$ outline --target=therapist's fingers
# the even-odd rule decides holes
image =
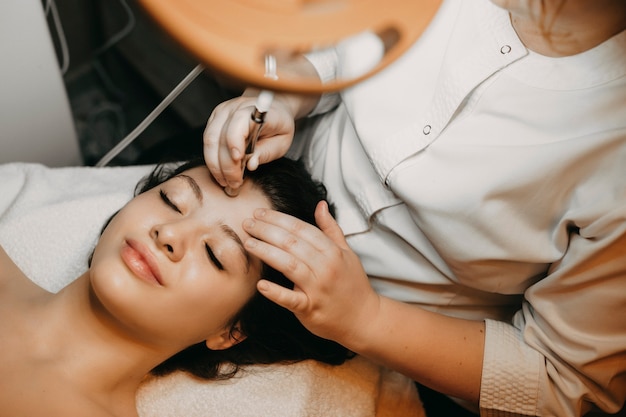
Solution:
[[[205,162],[211,174],[214,178],[221,186],[225,186],[226,182],[222,172],[220,161],[220,153],[224,151],[221,148],[226,145],[222,143],[222,131],[230,113],[219,108],[221,105],[214,109],[209,118],[203,134],[203,154]]]
[[[295,257],[305,264],[313,266],[318,259],[323,256],[329,256],[324,253],[337,247],[336,243],[323,233],[325,232],[314,225],[310,224],[290,215],[273,210],[259,209],[254,212],[254,220],[250,219],[244,222],[244,229],[253,236]],[[338,240],[343,243],[345,242],[342,233],[328,212],[327,202],[321,202],[317,204],[316,212],[329,231],[334,231],[333,222],[339,235]],[[272,254],[278,256],[280,252],[267,251]]]
[[[245,241],[245,247],[251,253],[273,268],[281,272],[298,286],[306,287],[315,274],[310,266],[315,264],[319,251],[306,240],[280,226],[257,219],[246,219],[243,224],[244,229],[252,236]],[[302,221],[302,227],[312,226]],[[276,213],[272,211],[269,215]]]
[[[272,282],[262,279],[257,284],[258,289],[266,298],[282,307],[287,309],[297,315],[299,313],[308,309],[308,296],[303,292],[295,290],[291,290]]]
[[[295,283],[295,290],[290,290],[274,283],[264,280],[259,281],[258,288],[261,293],[272,301],[297,314],[305,312],[310,309],[312,303],[307,292],[312,280],[316,278],[317,272],[310,265],[315,265],[323,271],[328,260],[324,252],[332,243],[318,228],[279,212],[268,212],[260,209],[256,215],[271,223],[265,224],[247,221],[244,226],[249,232],[256,228],[255,234],[266,241],[250,241],[246,243],[253,247],[253,252],[274,268],[282,272]],[[342,244],[346,244],[341,230],[330,214],[327,202],[321,201],[316,208],[316,220],[332,235]]]
[[[295,129],[294,117],[288,105],[279,98],[275,99],[267,113],[257,141],[254,153],[250,155],[245,155],[246,143],[253,125],[250,119],[256,104],[256,96],[241,96],[219,104],[212,113],[207,123],[203,136],[203,152],[206,164],[216,181],[223,187],[228,187],[233,190],[239,188],[243,182],[244,162],[248,170],[256,170],[260,164],[268,163],[285,155],[291,146]]]
[[[350,334],[350,330],[367,322],[362,318],[368,316],[362,312],[370,310],[369,306],[375,305],[376,297],[358,257],[348,246],[339,227],[330,214],[326,202],[320,202],[316,210],[316,220],[321,229],[291,216],[272,210],[260,209],[255,211],[255,218],[245,220],[243,226],[245,231],[252,236],[244,242],[250,253],[282,273],[295,284],[293,291],[279,288],[264,281],[259,282],[258,289],[265,296],[293,312],[307,329],[321,337],[338,341]],[[354,305],[354,299],[362,300],[362,304]]]
[[[245,142],[249,132],[249,116],[254,104],[252,98],[240,97],[219,104],[213,111],[207,122],[203,135],[203,152],[206,165],[217,182],[222,186],[237,186],[241,184],[243,173],[242,161],[245,151]]]
[[[298,289],[306,294],[309,303],[299,307],[308,308],[317,304],[333,290],[337,279],[356,270],[360,271],[360,264],[355,265],[341,231],[329,214],[326,202],[320,202],[316,211],[317,215],[334,237],[329,239],[319,228],[294,217],[274,210],[259,209],[255,211],[255,218],[245,220],[243,224],[244,230],[252,236],[245,243],[247,249],[264,262],[281,272],[295,284]],[[333,238],[338,240],[339,245],[334,242]]]
[[[275,99],[267,113],[256,144],[255,150],[249,159],[247,165],[247,169],[253,171],[257,169],[259,165],[268,163],[284,156],[290,148],[293,140],[295,129],[295,121],[287,106],[278,99]]]
[[[330,213],[328,204],[326,201],[322,201],[317,204],[315,215],[315,219],[318,227],[323,231],[324,235],[330,239],[339,247],[343,249],[349,249],[349,246],[345,238],[343,231]]]

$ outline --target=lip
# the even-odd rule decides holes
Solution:
[[[161,286],[163,286],[163,283],[157,263],[151,252],[141,243],[131,239],[127,239],[121,250],[121,255],[122,259],[126,265],[131,271],[135,275],[147,282]]]

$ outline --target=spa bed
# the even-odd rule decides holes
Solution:
[[[200,381],[180,372],[161,378],[147,378],[138,393],[138,409],[141,417],[205,417],[218,416],[241,417],[247,416],[302,417],[326,416],[360,417],[379,416],[384,417],[425,416],[413,381],[358,356],[342,365],[334,367],[310,361],[287,365],[248,366],[237,376],[227,381]],[[36,283],[49,291],[56,292],[87,269],[86,261],[94,246],[105,220],[131,198],[137,181],[151,170],[151,166],[111,167],[103,168],[81,167],[52,168],[34,163],[0,163],[0,243],[21,269]]]

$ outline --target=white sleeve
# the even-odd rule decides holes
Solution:
[[[335,48],[329,48],[321,50],[315,51],[305,54],[305,56],[315,68],[319,76],[322,83],[327,83],[336,79],[337,73],[338,57]],[[326,93],[321,96],[319,101],[314,109],[307,115],[310,117],[325,113],[335,108],[341,100],[339,92],[334,92],[332,93]]]
[[[486,340],[480,398],[481,416],[541,415],[546,416],[579,416],[591,410],[594,405],[605,412],[614,413],[620,410],[626,398],[626,207],[618,208],[572,231],[568,250],[562,259],[551,266],[547,276],[529,287],[521,310],[516,313],[511,324],[487,321]]]

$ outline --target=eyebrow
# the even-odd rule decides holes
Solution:
[[[222,223],[220,227],[223,232],[232,240],[233,240],[240,250],[245,260],[245,268],[247,273],[250,268],[251,260],[251,256],[249,252],[245,249],[243,243],[241,239],[238,235],[231,227],[226,224]],[[187,175],[183,174],[179,174],[178,177],[183,178],[192,190],[195,196],[199,202],[202,202],[203,198],[202,192],[198,184],[195,179]]]
[[[187,175],[183,174],[181,174],[177,176],[183,179],[184,179],[189,186],[192,190],[195,196],[199,202],[202,202],[203,198],[203,196],[200,188],[196,181],[191,177]]]
[[[248,272],[250,268],[251,260],[251,256],[249,252],[245,249],[242,241],[235,231],[229,226],[225,224],[221,224],[221,228],[224,233],[228,236],[236,243],[245,259],[246,272]]]

